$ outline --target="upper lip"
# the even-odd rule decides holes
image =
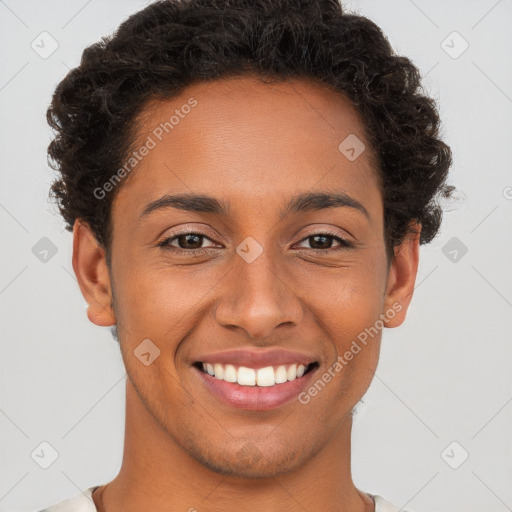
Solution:
[[[277,348],[263,349],[246,349],[240,348],[199,355],[195,358],[195,362],[208,363],[213,364],[217,363],[222,364],[231,364],[253,368],[260,368],[268,366],[274,366],[298,363],[306,366],[317,361],[313,355],[301,352]]]

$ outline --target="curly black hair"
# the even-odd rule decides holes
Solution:
[[[114,34],[84,49],[79,66],[71,70],[55,89],[46,119],[56,133],[48,148],[49,165],[60,174],[50,189],[70,232],[77,218],[87,222],[99,243],[105,248],[108,262],[112,235],[111,205],[119,186],[100,199],[95,192],[111,178],[130,154],[137,137],[138,117],[151,99],[171,99],[193,83],[249,74],[268,80],[308,79],[332,88],[349,98],[363,120],[367,141],[377,157],[377,172],[381,179],[384,207],[385,240],[388,258],[411,230],[413,221],[421,223],[420,244],[428,243],[437,235],[442,219],[441,199],[450,197],[455,188],[445,183],[452,161],[451,150],[439,137],[440,119],[433,99],[423,94],[419,71],[407,57],[396,55],[381,29],[367,17],[345,12],[338,0],[158,0],[124,21]]]

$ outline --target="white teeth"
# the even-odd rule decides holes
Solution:
[[[275,383],[277,384],[287,382],[287,373],[286,368],[283,364],[277,368],[277,369],[275,373]]]
[[[237,382],[241,385],[254,386],[256,383],[256,373],[254,369],[243,367],[238,368],[238,377]]]
[[[280,365],[276,367],[269,366],[255,370],[256,369],[241,366],[237,369],[234,365],[217,363],[213,364],[209,363],[202,363],[203,371],[218,379],[244,386],[249,386],[270,387],[276,384],[281,384],[288,381],[292,381],[303,376],[306,370],[306,366],[302,364],[291,364],[288,368],[284,365]]]
[[[227,364],[225,367],[224,376],[224,380],[228,382],[233,382],[231,383],[237,382],[237,371],[235,367],[233,365]]]
[[[265,387],[272,386],[275,384],[275,376],[273,366],[262,368],[257,370],[256,377],[257,385]]]
[[[215,364],[214,367],[214,373],[216,378],[223,380],[224,376],[224,367],[220,364]]]

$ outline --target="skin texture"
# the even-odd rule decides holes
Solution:
[[[197,354],[241,347],[279,347],[313,353],[320,365],[316,375],[321,376],[362,332],[398,303],[402,309],[385,322],[385,327],[398,327],[404,320],[412,295],[418,264],[419,236],[409,234],[389,265],[385,254],[382,193],[359,115],[346,98],[322,85],[303,80],[269,85],[246,76],[193,85],[172,100],[153,102],[145,109],[140,130],[142,140],[193,96],[199,103],[154,147],[120,188],[113,204],[112,267],[107,267],[104,250],[97,243],[87,225],[78,220],[74,227],[73,266],[86,301],[90,321],[100,326],[118,325],[121,349],[128,376],[126,387],[126,427],[123,464],[119,476],[92,496],[108,512],[145,510],[252,511],[373,511],[373,499],[355,487],[350,471],[351,411],[369,387],[379,358],[381,331],[306,406],[295,400],[272,411],[241,411],[217,401],[200,383],[192,366]],[[146,204],[166,194],[203,193],[231,204],[231,213],[227,217],[165,208],[139,219]],[[278,215],[286,202],[299,192],[344,192],[362,203],[370,216],[350,207],[339,207],[296,213],[280,220]],[[178,255],[155,244],[188,228],[207,236],[198,242],[182,240],[181,247],[210,248],[200,256]],[[349,161],[337,148],[349,134],[355,134],[366,143],[366,150],[354,161]],[[162,351],[150,366],[143,365],[133,352],[148,337]],[[235,250],[248,237],[253,237],[264,250],[250,265]],[[345,249],[333,238],[323,242],[308,237],[328,231],[353,242],[354,248]],[[178,238],[171,245],[180,249]]]

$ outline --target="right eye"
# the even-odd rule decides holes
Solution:
[[[166,238],[159,242],[157,246],[161,247],[166,250],[174,252],[178,254],[188,254],[190,255],[203,254],[210,251],[206,250],[212,247],[205,248],[197,247],[202,245],[204,239],[211,240],[204,233],[192,231],[185,231]],[[178,247],[172,245],[174,241],[177,241]],[[192,245],[192,247],[188,247],[188,245]]]

